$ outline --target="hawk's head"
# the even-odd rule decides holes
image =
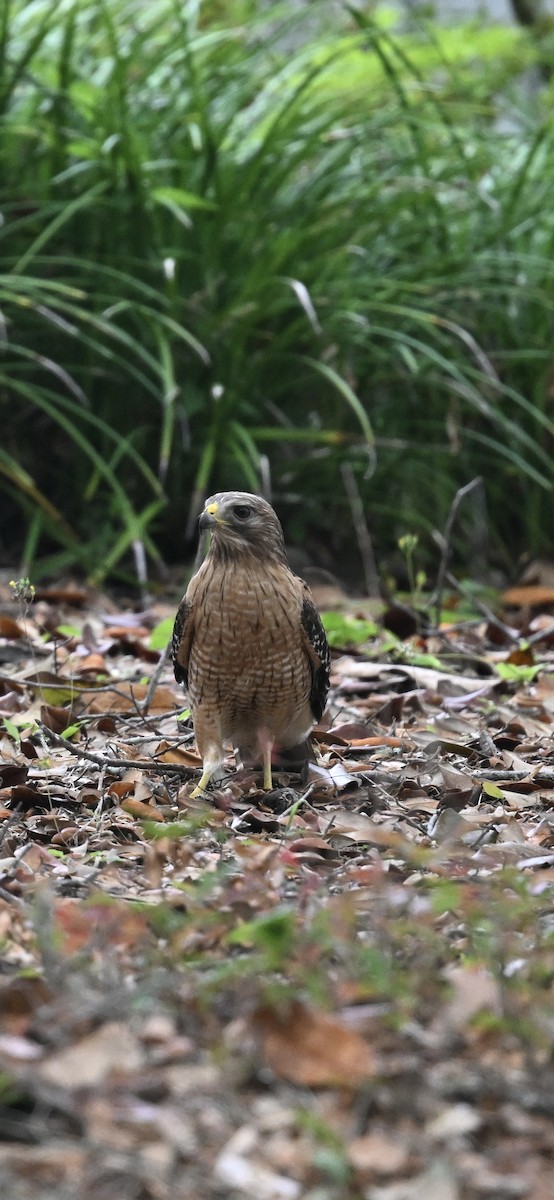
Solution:
[[[227,557],[249,552],[257,556],[286,561],[283,533],[281,525],[271,505],[261,497],[251,493],[230,491],[218,493],[208,498],[200,518],[200,530],[209,529],[212,533],[212,552]]]

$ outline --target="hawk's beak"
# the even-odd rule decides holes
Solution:
[[[199,519],[199,527],[202,532],[213,527],[216,523],[217,519],[218,505],[217,503],[212,503],[204,510]]]

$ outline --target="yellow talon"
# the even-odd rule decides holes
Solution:
[[[192,799],[204,794],[207,788],[213,772],[212,770],[204,770],[198,784],[195,786],[190,794],[190,798]]]

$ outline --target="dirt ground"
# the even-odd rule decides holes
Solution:
[[[554,1196],[553,950],[554,946],[554,625],[548,597],[519,596],[494,619],[453,614],[437,628],[400,640],[383,628],[370,635],[372,613],[350,600],[333,626],[332,692],[307,780],[279,775],[273,793],[261,792],[259,774],[233,768],[205,800],[189,796],[200,767],[185,699],[166,662],[151,686],[174,607],[157,602],[140,613],[70,584],[27,595],[0,588],[0,1191],[11,1200],[353,1200],[549,1200]]]

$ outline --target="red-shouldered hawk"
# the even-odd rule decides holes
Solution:
[[[207,500],[199,525],[212,531],[211,546],[202,565],[191,580],[176,616],[173,637],[173,660],[176,679],[188,688],[196,739],[203,766],[201,779],[193,794],[201,793],[224,760],[224,743],[238,749],[241,759],[256,757],[264,762],[264,789],[272,788],[271,756],[273,748],[286,750],[303,742],[324,711],[329,684],[329,649],[324,629],[307,584],[292,572],[287,561],[281,525],[272,507],[261,497],[243,492],[219,492]]]

